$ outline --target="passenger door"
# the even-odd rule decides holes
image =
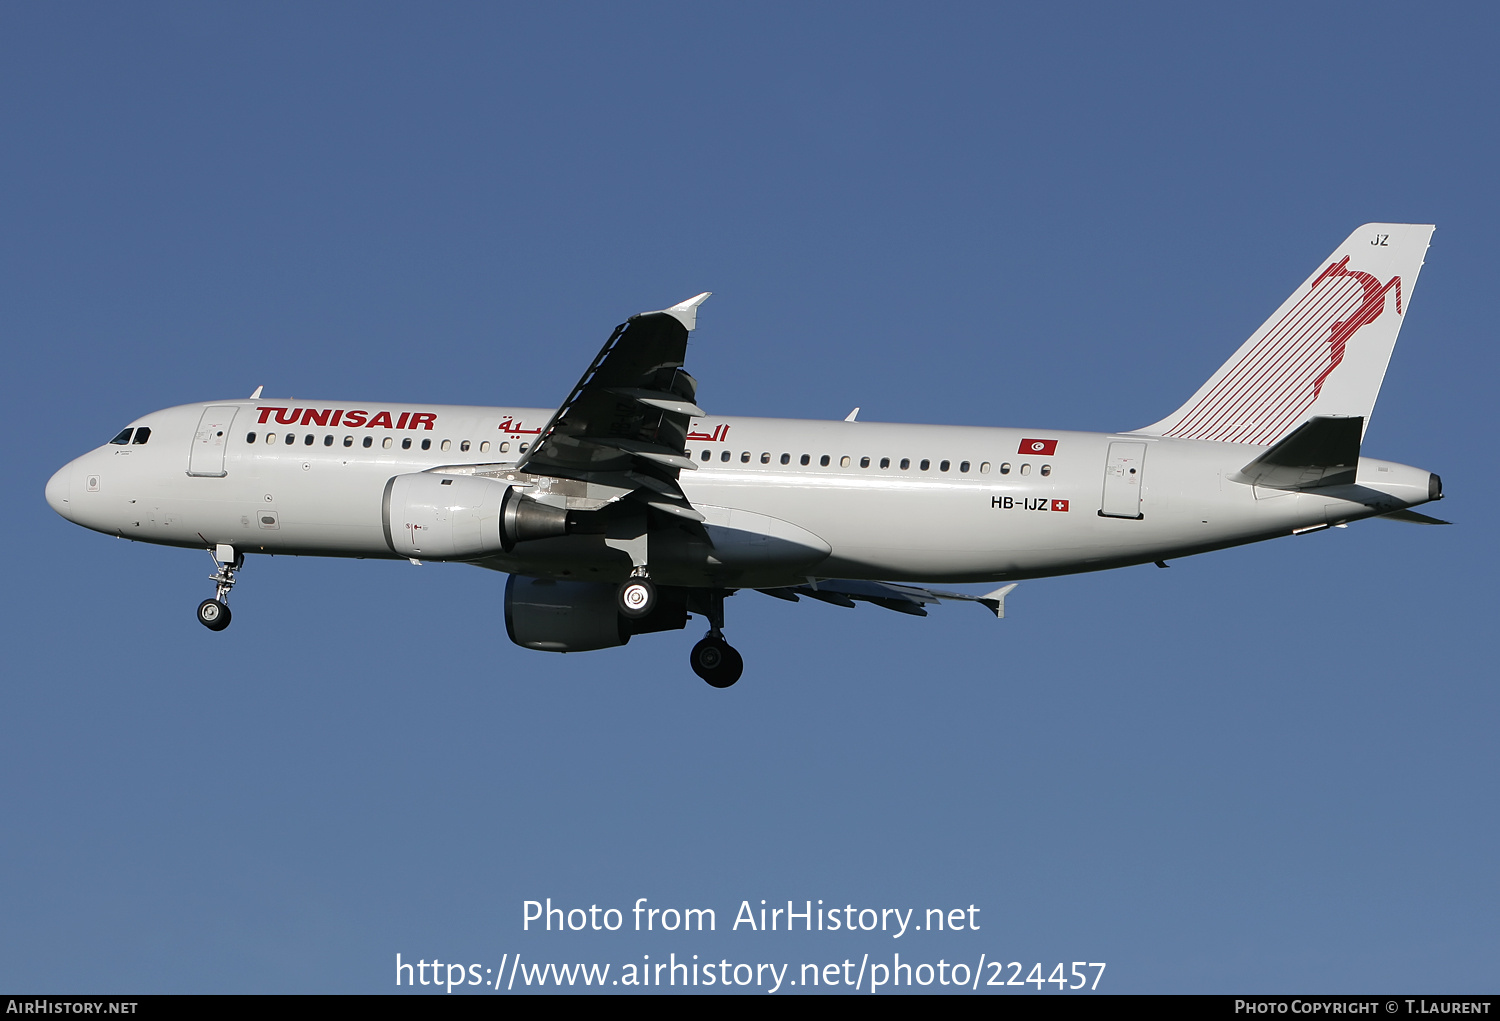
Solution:
[[[187,474],[191,476],[212,477],[224,477],[227,473],[225,469],[225,451],[233,421],[238,410],[237,406],[212,406],[204,409],[193,442]]]

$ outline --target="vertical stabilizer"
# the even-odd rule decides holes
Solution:
[[[1182,407],[1161,421],[1138,431],[1146,434],[1270,446],[1314,416],[1359,417],[1368,422],[1434,229],[1432,225],[1368,224],[1355,231]]]

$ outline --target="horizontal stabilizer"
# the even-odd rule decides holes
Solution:
[[[853,607],[856,601],[864,601],[895,611],[918,616],[926,616],[925,604],[946,601],[961,601],[976,602],[990,609],[997,618],[1004,618],[1004,597],[1017,586],[1015,582],[982,596],[899,584],[849,579],[810,579],[808,585],[781,588],[759,589],[763,593],[777,598],[795,602],[802,596],[845,607]]]
[[[1399,510],[1379,516],[1382,518],[1388,520],[1427,525],[1448,525],[1452,523],[1410,510]]]
[[[1275,489],[1295,490],[1353,483],[1356,479],[1364,421],[1362,417],[1313,417],[1298,427],[1260,456],[1229,477],[1232,481]]]

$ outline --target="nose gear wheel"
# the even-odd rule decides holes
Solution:
[[[213,631],[222,631],[231,623],[231,611],[227,605],[215,599],[208,599],[199,604],[197,611],[197,618],[201,624]]]

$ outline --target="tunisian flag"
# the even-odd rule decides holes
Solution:
[[[1018,454],[1028,455],[1049,456],[1054,456],[1058,440],[1053,439],[1023,438],[1019,443]]]

